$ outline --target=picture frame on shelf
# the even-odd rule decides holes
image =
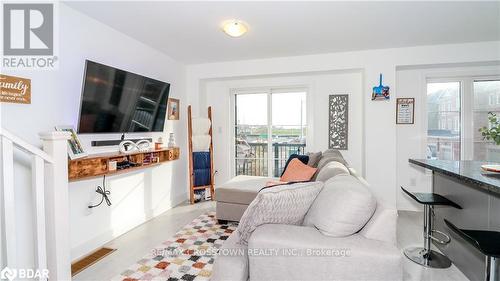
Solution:
[[[82,158],[88,156],[88,154],[84,149],[80,141],[76,132],[72,126],[57,126],[55,127],[56,131],[70,132],[71,136],[71,137],[68,141],[68,154],[70,159],[72,160]]]
[[[170,120],[179,120],[180,101],[179,99],[171,98],[168,99],[167,115],[167,119]]]

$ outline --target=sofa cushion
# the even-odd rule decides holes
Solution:
[[[309,166],[303,163],[298,159],[292,159],[280,179],[280,181],[285,182],[298,182],[309,181],[315,174],[317,169]]]
[[[302,224],[304,217],[311,205],[323,186],[322,182],[309,182],[305,183],[298,183],[273,187],[265,189],[259,192],[254,201],[252,201],[241,218],[237,231],[243,244],[246,244],[253,231],[260,225],[271,223],[278,224],[287,224],[298,225]]]
[[[321,159],[319,161],[317,165],[318,170],[312,180],[316,180],[317,176],[322,169],[329,163],[333,161],[339,162],[346,166],[346,167],[350,167],[346,161],[340,152],[340,151],[332,149],[328,149],[322,153]]]
[[[372,216],[375,211],[377,203],[375,198],[370,191],[359,181],[354,177],[350,175],[338,175],[327,181],[321,192],[317,197],[304,219],[304,225],[316,227],[322,234],[330,236],[339,237],[352,235],[362,229]]]
[[[222,202],[227,202],[247,205],[250,204],[260,190],[265,187],[267,182],[271,180],[278,180],[275,178],[240,175],[233,178],[227,182],[221,185],[216,188],[216,200]]]
[[[320,151],[318,152],[314,152],[316,153],[311,152],[307,154],[309,157],[309,162],[308,160],[307,165],[312,167],[317,168],[318,163],[321,158],[322,154],[322,152]]]
[[[288,166],[293,159],[297,159],[301,161],[303,164],[307,165],[307,164],[309,160],[309,156],[307,155],[291,154],[286,162],[282,173],[281,174],[282,177]]]
[[[335,161],[332,161],[328,163],[317,173],[315,180],[325,182],[331,178],[332,178],[337,175],[344,174],[344,175],[348,175],[350,174],[349,170],[346,166],[339,162]]]

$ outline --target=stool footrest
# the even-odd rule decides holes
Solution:
[[[431,239],[436,242],[443,245],[450,243],[451,239],[448,235],[438,230],[433,229],[432,232],[432,233],[436,233],[443,236],[444,238],[444,240],[441,240],[437,238],[433,235],[430,236]]]

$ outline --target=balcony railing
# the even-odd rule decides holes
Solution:
[[[250,149],[242,156],[237,151],[236,166],[236,175],[267,176],[268,176],[268,160],[269,158],[267,149],[268,145],[267,143],[248,143]],[[282,173],[287,160],[291,154],[304,154],[305,148],[305,144],[301,143],[296,144],[284,143],[273,143],[272,146],[273,171],[273,177],[280,177]]]

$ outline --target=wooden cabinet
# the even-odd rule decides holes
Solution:
[[[180,155],[180,150],[178,147],[156,150],[152,150],[145,152],[135,152],[126,154],[117,152],[113,153],[97,154],[74,160],[70,160],[68,164],[68,175],[69,181],[75,181],[99,176],[119,174],[155,166],[165,162],[179,159]],[[118,163],[128,161],[135,164],[131,166],[125,168],[113,170],[114,163]]]

